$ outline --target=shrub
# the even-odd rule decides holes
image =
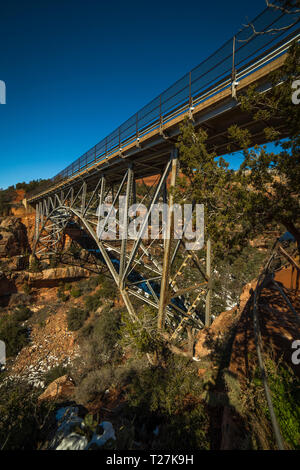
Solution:
[[[298,450],[300,449],[300,397],[299,390],[300,380],[289,367],[275,356],[274,352],[271,348],[265,355],[264,359],[273,406],[282,436],[285,442],[285,447]],[[261,377],[261,372],[258,366],[254,371],[253,376],[247,383],[247,388],[243,388],[241,396],[243,409],[243,419],[247,423],[247,427],[251,429],[252,446],[256,449],[271,450],[276,449],[276,445],[274,439],[274,432],[271,425],[269,410]]]
[[[137,354],[142,355],[148,353],[162,353],[164,350],[164,344],[157,332],[156,323],[156,313],[151,307],[145,306],[139,313],[139,322],[133,322],[129,316],[127,311],[124,311],[122,318],[122,324],[120,330],[122,339],[121,342],[123,347],[129,347],[134,350]]]
[[[15,311],[14,314],[14,319],[19,322],[23,322],[27,320],[31,317],[33,313],[30,308],[27,307],[23,305],[19,305]]]
[[[0,398],[0,450],[35,450],[40,439],[44,437],[43,432],[47,419],[54,407],[53,404],[44,402],[38,405],[37,398],[40,392],[37,390],[33,390],[27,383],[19,382],[17,384],[13,383],[2,384]]]
[[[102,310],[101,315],[82,327],[79,334],[80,340],[81,357],[73,364],[72,371],[72,376],[76,382],[80,382],[89,372],[99,369],[108,364],[117,363],[120,359],[122,355],[122,349],[119,343],[120,334],[119,330],[120,322],[120,311],[106,307]]]
[[[59,366],[54,367],[47,372],[46,373],[44,377],[44,381],[46,386],[47,386],[55,380],[67,374],[68,370],[67,367],[66,367],[62,365],[57,365]]]
[[[92,290],[99,286],[103,281],[105,279],[103,275],[100,274],[96,276],[92,276],[89,280],[89,285],[91,289]]]
[[[85,378],[80,382],[76,389],[76,401],[82,404],[86,404],[92,401],[99,396],[103,396],[106,390],[112,386],[114,379],[114,374],[113,369],[109,366],[105,366],[98,370],[89,372]]]
[[[106,307],[102,311],[100,317],[96,320],[94,324],[93,335],[94,339],[100,343],[102,348],[103,354],[108,355],[112,359],[119,357],[121,349],[118,343],[120,339],[121,313],[119,309]]]
[[[153,368],[147,368],[132,377],[128,392],[128,401],[132,411],[137,417],[136,424],[138,428],[144,426],[152,430],[147,439],[153,439],[152,429],[159,424],[160,428],[159,440],[153,442],[153,448],[170,449],[205,449],[209,448],[208,435],[208,417],[204,406],[200,401],[200,396],[203,390],[201,381],[197,375],[194,366],[187,360],[179,358],[171,358],[166,368],[159,367]]]
[[[83,325],[88,316],[88,312],[85,310],[75,307],[70,309],[67,315],[67,319],[68,329],[72,331],[76,331],[80,329]]]
[[[95,311],[101,306],[102,302],[99,296],[99,293],[96,293],[96,294],[88,296],[85,297],[85,306],[88,311],[91,312]]]
[[[45,306],[44,307],[33,314],[30,320],[30,324],[35,324],[44,325],[46,324],[46,320],[52,315],[56,314],[56,305],[58,304],[53,303]]]
[[[75,287],[71,289],[70,293],[73,298],[79,298],[82,294],[81,290],[78,288]]]
[[[57,292],[57,298],[63,301],[63,302],[67,302],[69,299],[69,295],[64,292],[64,287],[60,287]]]
[[[265,362],[269,372],[268,378],[270,387],[272,394],[274,408],[282,434],[285,440],[292,449],[300,450],[300,380],[289,367],[280,363],[276,364],[273,360],[269,359]]]
[[[23,347],[28,344],[29,340],[28,336],[28,332],[26,328],[21,326],[13,319],[8,319],[2,322],[0,326],[0,339],[5,342],[6,346],[6,353],[8,357],[16,356]]]
[[[117,288],[113,280],[112,279],[104,278],[102,282],[101,280],[101,286],[99,292],[100,296],[105,299],[108,298],[108,299],[112,299],[116,298],[117,294]]]

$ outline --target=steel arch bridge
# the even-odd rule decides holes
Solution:
[[[181,333],[201,328],[210,323],[211,278],[210,240],[201,251],[185,250],[184,240],[175,240],[170,236],[174,221],[173,211],[169,212],[167,224],[168,237],[163,241],[159,234],[154,240],[145,241],[142,229],[133,241],[127,238],[104,240],[99,238],[97,208],[100,203],[111,202],[114,213],[120,211],[119,196],[125,201],[124,216],[116,231],[126,233],[131,219],[128,211],[132,203],[147,205],[148,222],[154,204],[162,201],[172,207],[173,201],[172,191],[168,189],[175,184],[180,162],[175,146],[182,122],[186,117],[194,124],[195,128],[204,127],[208,134],[207,147],[220,155],[227,153],[228,141],[227,130],[230,125],[236,124],[249,130],[252,136],[252,145],[265,143],[264,123],[257,121],[241,109],[238,96],[254,83],[262,94],[268,92],[271,86],[268,74],[281,68],[292,43],[300,40],[299,14],[285,14],[282,10],[268,8],[241,30],[219,50],[139,111],[112,133],[62,171],[38,194],[32,194],[28,201],[36,210],[35,240],[33,254],[38,257],[59,253],[64,247],[64,234],[71,222],[75,222],[82,227],[93,241],[101,263],[105,264],[122,297],[133,320],[138,320],[136,302],[149,305],[157,311],[157,325],[160,330],[168,329],[168,338],[175,341]],[[288,133],[284,122],[270,122],[284,138]],[[147,177],[152,177],[152,185],[142,183]],[[141,198],[141,185],[144,189]]]
[[[104,175],[97,175],[97,180],[89,182],[85,181],[45,197],[36,206],[36,215],[35,238],[33,252],[36,257],[41,258],[59,254],[64,248],[64,234],[70,222],[75,222],[86,231],[96,246],[102,263],[106,265],[113,280],[116,284],[132,319],[137,320],[138,316],[132,302],[132,298],[149,305],[158,311],[158,324],[161,329],[167,324],[174,341],[184,328],[198,329],[209,323],[210,307],[210,242],[206,247],[207,257],[199,257],[199,252],[185,249],[185,240],[174,240],[171,232],[174,222],[174,211],[169,212],[166,226],[167,236],[163,240],[162,233],[163,226],[157,231],[155,239],[145,237],[145,228],[150,221],[154,204],[161,202],[169,205],[173,204],[173,197],[168,189],[168,183],[174,186],[178,169],[178,157],[177,150],[173,148],[169,157],[162,167],[162,171],[155,177],[151,185],[143,183],[143,179],[136,180],[134,166],[129,164],[120,175],[119,185]],[[107,220],[111,212],[120,213],[120,201],[123,196],[124,203],[122,221],[117,220],[116,234],[108,239],[99,238],[98,220],[99,216],[97,210],[100,204],[110,201]],[[133,203],[138,208],[147,205],[148,209],[134,239],[127,238],[129,224],[131,219],[129,208]],[[138,195],[142,187],[144,195]],[[127,234],[122,239],[121,232]]]

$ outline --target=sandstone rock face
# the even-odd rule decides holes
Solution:
[[[69,266],[67,267],[50,268],[37,273],[28,273],[28,279],[31,284],[46,284],[50,281],[54,281],[58,283],[62,280],[67,280],[84,278],[90,276],[90,272],[83,268],[76,266]]]
[[[71,379],[67,375],[63,375],[65,376],[60,377],[51,383],[42,394],[38,398],[39,401],[50,400],[55,400],[63,398],[68,398],[72,396],[74,392],[75,387]]]
[[[257,280],[256,279],[246,284],[243,289],[240,298],[240,311],[242,311],[246,305],[251,296],[251,289],[254,290],[255,290],[257,284]]]
[[[13,217],[8,217],[0,218],[0,258],[5,258],[19,255],[23,254],[30,249],[27,237],[27,233],[26,228],[19,218],[11,216]]]
[[[223,336],[227,334],[229,330],[233,327],[237,319],[237,309],[236,307],[231,310],[226,311],[220,314],[213,322],[210,327],[205,329],[201,330],[198,336],[196,345],[195,346],[195,357],[199,359],[200,358],[208,358],[214,352],[215,346],[215,342]]]

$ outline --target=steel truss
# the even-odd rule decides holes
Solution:
[[[170,207],[173,203],[173,192],[168,190],[167,181],[171,188],[175,186],[179,163],[177,149],[173,148],[160,174],[156,175],[152,184],[146,184],[142,178],[136,179],[133,164],[129,163],[120,176],[118,185],[110,181],[102,171],[92,183],[82,180],[80,185],[69,183],[62,191],[43,197],[36,206],[35,240],[33,253],[38,259],[63,252],[65,245],[65,232],[70,223],[76,223],[87,233],[97,246],[101,259],[100,263],[104,263],[117,286],[133,321],[139,321],[140,303],[148,305],[157,311],[157,328],[171,341],[175,343],[187,333],[194,332],[210,324],[211,278],[210,255],[210,241],[206,242],[206,247],[199,251],[186,251],[184,240],[173,240],[174,212],[168,211],[166,231],[167,235],[163,240],[161,229],[154,239],[144,237],[149,227],[152,207],[159,202],[166,202]],[[128,238],[128,228],[132,219],[129,209],[132,204],[136,204],[138,208],[148,207],[144,215],[133,239]],[[102,228],[98,227],[99,214],[97,210],[101,203],[111,205],[106,212],[105,223]],[[112,237],[109,222],[112,214],[116,214],[116,232]],[[124,203],[120,207],[120,195]]]

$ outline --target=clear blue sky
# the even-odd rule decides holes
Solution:
[[[245,21],[254,17],[265,7],[265,0],[238,1],[160,0],[145,1],[61,0],[10,0],[1,4],[0,29],[0,80],[6,81],[7,93],[7,105],[0,105],[0,154],[1,162],[0,187],[4,188],[17,182],[53,176],[96,143],[153,98],[213,52],[235,33]]]

